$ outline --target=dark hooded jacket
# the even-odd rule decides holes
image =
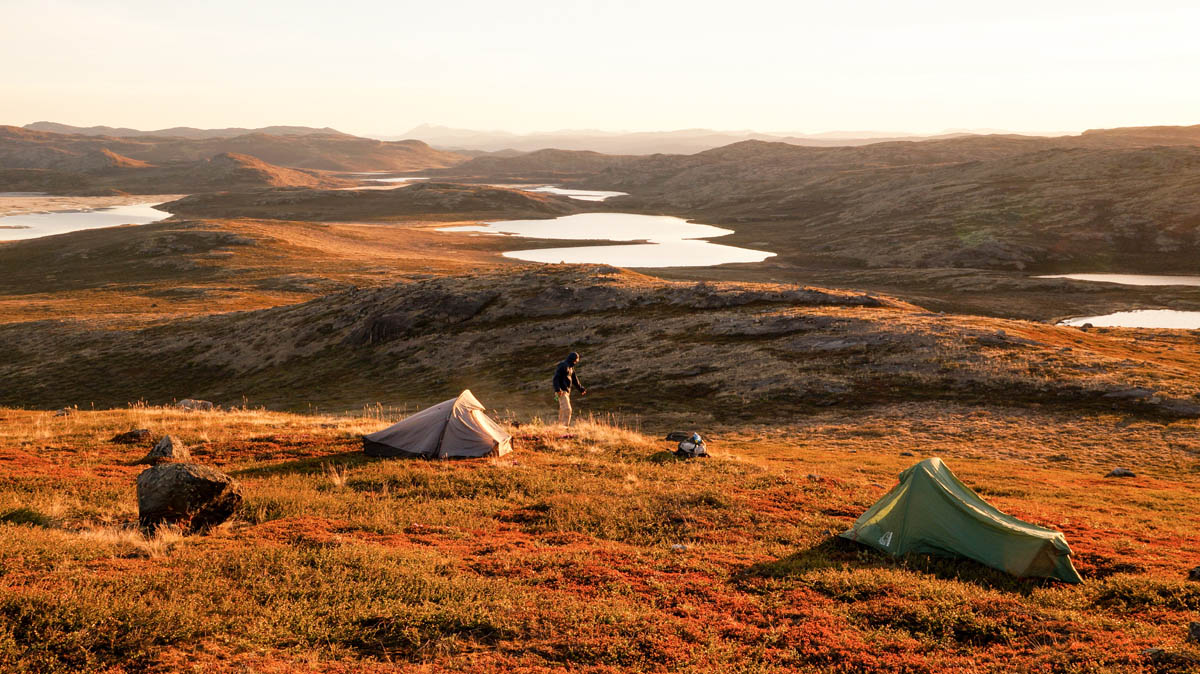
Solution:
[[[568,392],[574,389],[582,392],[584,388],[575,373],[574,367],[579,357],[577,353],[573,352],[568,355],[566,359],[558,364],[553,379],[553,384],[555,392]]]

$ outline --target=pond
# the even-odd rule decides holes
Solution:
[[[1151,275],[1096,273],[1083,273],[1079,274],[1045,275],[1034,278],[1061,278],[1084,281],[1099,282],[1138,286],[1164,286],[1175,285],[1200,286],[1200,276],[1174,275]]]
[[[413,176],[408,177],[401,177],[379,178],[368,178],[366,179],[377,182],[400,183],[418,180],[428,180],[428,177]]]
[[[1062,321],[1059,325],[1080,326],[1089,323],[1097,327],[1167,328],[1172,329],[1200,329],[1200,311],[1183,311],[1159,309],[1157,310],[1142,310],[1124,311],[1103,315],[1074,318]]]
[[[440,231],[481,233],[545,239],[638,242],[631,245],[608,245],[516,250],[503,253],[504,257],[544,263],[596,263],[624,267],[681,267],[760,262],[776,254],[771,252],[711,243],[705,239],[733,234],[733,230],[702,224],[690,223],[677,217],[618,213],[586,213],[542,220],[521,220],[494,222],[481,226],[447,227]]]
[[[0,217],[0,241],[23,240],[88,229],[130,224],[146,224],[170,217],[170,213],[154,209],[155,203],[122,205],[88,210],[79,210],[18,214]]]
[[[541,186],[529,190],[529,191],[556,194],[583,201],[592,201],[599,202],[613,197],[629,195],[628,193],[616,191],[590,190],[574,189],[562,188],[554,186]]]

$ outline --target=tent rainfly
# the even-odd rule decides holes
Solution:
[[[457,398],[445,401],[424,410],[380,431],[363,436],[363,448],[366,455],[380,457],[467,458],[506,454],[511,451],[511,436],[486,415],[484,406],[468,390],[464,390]]]
[[[860,542],[894,556],[915,553],[968,558],[1018,577],[1049,577],[1072,583],[1083,582],[1070,560],[1072,553],[1062,533],[1027,523],[1003,513],[985,501],[956,477],[938,457],[922,461],[902,472],[896,486],[862,515],[842,537]]]

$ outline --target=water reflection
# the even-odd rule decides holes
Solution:
[[[627,195],[629,193],[614,191],[571,189],[552,186],[543,186],[528,190],[534,192],[540,192],[566,196],[570,198],[585,201],[592,201],[599,202],[614,197]]]
[[[441,231],[473,232],[514,235],[520,237],[569,240],[603,240],[629,242],[644,242],[631,245],[588,246],[519,250],[503,253],[506,257],[543,263],[599,263],[625,267],[661,267],[706,266],[722,264],[760,262],[776,254],[769,252],[716,244],[701,239],[730,235],[733,230],[702,224],[691,223],[676,217],[617,213],[587,213],[542,220],[522,220],[495,222],[480,226],[448,227]]]
[[[1119,327],[1185,329],[1200,329],[1200,311],[1161,310],[1144,310],[1122,311],[1104,315],[1075,318],[1062,321],[1059,325],[1080,326],[1090,324],[1097,327]]]
[[[1083,273],[1079,274],[1045,275],[1034,278],[1061,278],[1084,281],[1099,282],[1138,286],[1162,286],[1177,285],[1200,286],[1200,276],[1171,275],[1110,274],[1106,273]]]
[[[29,239],[81,230],[131,224],[146,224],[170,217],[169,213],[155,209],[153,203],[115,206],[91,210],[81,210],[39,213],[26,213],[0,217],[0,241]]]

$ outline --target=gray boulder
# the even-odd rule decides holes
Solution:
[[[166,435],[152,448],[142,462],[154,464],[168,462],[188,461],[191,457],[190,452],[179,440],[170,435]]]
[[[152,440],[152,435],[150,430],[146,429],[135,429],[123,433],[119,433],[109,440],[111,442],[121,444],[137,444]]]
[[[1187,641],[1190,643],[1200,643],[1200,622],[1190,622],[1188,629]]]
[[[210,401],[200,400],[187,398],[177,402],[176,407],[194,411],[212,411],[214,408],[214,404]]]
[[[1106,478],[1113,477],[1136,477],[1136,474],[1132,471],[1126,468],[1120,467],[1115,468],[1105,475]]]
[[[1190,571],[1188,576],[1190,580],[1196,581],[1200,581],[1200,566],[1197,566]]]
[[[243,501],[242,489],[239,483],[231,477],[213,468],[191,463],[169,463],[148,468],[137,477],[137,491],[140,525],[146,528],[152,528],[161,524],[172,524],[180,526],[187,533],[203,532],[222,523],[231,517]]]

